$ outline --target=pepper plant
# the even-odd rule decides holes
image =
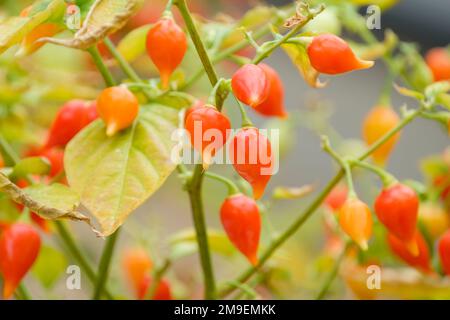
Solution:
[[[3,86],[0,137],[2,164],[0,175],[1,206],[0,263],[4,298],[32,299],[22,280],[28,272],[50,291],[59,274],[48,266],[66,265],[72,259],[92,285],[92,299],[164,299],[199,297],[207,299],[230,298],[259,298],[262,286],[277,296],[275,260],[287,241],[300,231],[316,211],[325,212],[328,240],[333,238],[338,249],[322,285],[313,288],[318,299],[324,298],[337,275],[341,274],[359,297],[369,297],[354,275],[371,259],[382,265],[386,256],[371,248],[382,246],[406,264],[427,276],[439,274],[441,282],[450,269],[449,212],[450,164],[447,156],[428,160],[424,166],[429,182],[399,181],[385,167],[400,138],[402,129],[418,118],[427,118],[448,130],[450,117],[450,50],[444,48],[434,49],[424,59],[415,45],[400,41],[392,31],[386,30],[384,39],[378,40],[367,27],[365,18],[358,10],[366,1],[300,1],[281,7],[253,6],[238,19],[216,16],[213,8],[186,0],[151,1],[135,0],[37,0],[26,6],[20,1],[9,1],[0,24],[1,81]],[[348,72],[370,72],[375,63],[384,64],[389,72],[380,100],[363,121],[363,145],[359,154],[340,150],[337,139],[319,125],[312,125],[312,129],[320,133],[323,147],[339,167],[335,176],[321,188],[309,185],[294,188],[276,187],[270,196],[268,189],[288,137],[282,135],[279,145],[255,125],[249,110],[258,116],[276,119],[275,126],[281,131],[296,115],[285,108],[285,89],[279,72],[266,61],[275,51],[284,51],[308,86],[325,91],[327,83]],[[127,227],[133,224],[133,212],[145,203],[152,203],[153,194],[164,185],[171,174],[177,177],[190,203],[193,231],[164,236],[161,240],[170,249],[163,251],[134,244],[124,250],[122,268],[133,295],[128,297],[118,286],[114,255]],[[168,275],[184,257],[198,254],[201,278],[198,284],[177,289]],[[226,187],[228,195],[219,201],[220,212],[215,213],[224,231],[214,230],[206,219],[204,201],[211,194],[202,186],[210,178]],[[283,230],[275,231],[269,213],[275,200],[301,201],[303,207]],[[383,183],[373,205],[363,200],[353,181],[360,172],[374,174]],[[216,255],[230,256],[235,254],[245,255],[246,268],[234,280],[217,273]],[[95,266],[70,228],[74,224],[94,233],[103,247]],[[52,48],[69,56],[75,68],[59,74],[48,71],[40,53]],[[198,163],[179,162],[180,144],[174,137],[179,130],[189,137],[181,144],[196,152]],[[225,152],[236,175],[218,174],[215,162]],[[412,106],[396,111],[389,101],[394,87]],[[425,203],[434,208],[430,218],[420,215],[419,208]],[[372,1],[386,9],[397,1]],[[54,240],[58,240],[63,250],[55,249]],[[234,109],[241,119],[229,116]],[[268,228],[270,236],[262,237]]]

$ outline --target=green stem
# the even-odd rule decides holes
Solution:
[[[218,77],[214,69],[205,47],[200,37],[199,33],[190,13],[185,0],[175,0],[174,2],[177,6],[184,20],[189,33],[205,70],[213,87],[217,83]]]
[[[216,299],[216,288],[209,247],[205,220],[202,196],[203,172],[203,168],[202,164],[197,164],[190,182],[188,186],[188,191],[190,199],[193,219],[197,237],[197,241],[199,248],[200,258],[203,274],[205,289],[205,299]],[[185,0],[175,0],[174,2],[177,6],[184,20],[189,33],[212,86],[214,87],[218,81],[218,77],[213,67],[190,13]],[[221,106],[217,106],[218,110],[221,111]]]
[[[393,184],[397,181],[396,178],[385,170],[377,166],[368,163],[363,161],[352,161],[350,164],[355,165],[368,170],[371,171],[379,176],[385,188]]]
[[[326,279],[321,288],[316,298],[316,300],[321,300],[325,297],[337,275],[343,260],[344,260],[346,253],[350,247],[351,246],[351,242],[347,242],[345,246],[335,262],[332,270]]]
[[[297,219],[280,236],[271,243],[263,254],[257,265],[246,270],[235,280],[242,283],[250,279],[272,255],[276,250],[303,226],[303,225],[322,203],[325,198],[338,183],[344,175],[344,170],[341,169],[328,183],[320,193]],[[415,118],[420,115],[424,108],[422,105],[421,108],[416,110],[408,115],[394,128],[388,132],[375,143],[364,153],[357,158],[361,161],[368,157],[395,134],[408,124]],[[220,290],[219,297],[224,297],[230,293],[235,289],[228,287]]]
[[[143,81],[131,66],[115,47],[115,46],[109,38],[105,38],[104,43],[108,49],[123,71],[130,79],[139,84],[146,85]],[[147,99],[151,99],[151,95],[145,90],[143,90],[143,94],[145,95]]]
[[[310,12],[308,14],[303,21],[298,24],[292,29],[279,39],[273,42],[263,50],[257,54],[257,56],[253,59],[253,63],[256,64],[260,63],[261,61],[270,56],[271,53],[277,48],[292,37],[311,20],[323,11],[325,8],[324,6],[320,6],[314,13]]]
[[[223,183],[228,186],[228,192],[229,196],[240,193],[240,191],[236,185],[229,179],[223,176],[210,172],[205,172],[205,176],[214,179]]]
[[[201,266],[202,266],[205,289],[205,299],[216,299],[216,288],[209,247],[204,212],[203,201],[201,193],[203,181],[203,169],[202,164],[199,164],[195,167],[192,179],[189,184],[188,190],[191,206],[193,219],[197,237],[197,241],[199,249]]]
[[[104,63],[97,47],[93,46],[87,50],[90,54],[94,62],[94,63],[101,74],[103,78],[105,83],[108,87],[114,86],[117,84],[116,83],[111,73]]]
[[[103,293],[107,278],[108,278],[109,270],[112,258],[114,252],[114,248],[120,232],[120,229],[118,229],[110,236],[108,238],[105,245],[100,262],[98,274],[94,292],[93,296],[93,300],[97,300],[101,298],[102,293]]]
[[[17,288],[16,290],[16,294],[18,295],[20,300],[32,300],[31,296],[26,288],[22,282]]]
[[[169,268],[171,264],[171,260],[166,260],[164,264],[153,273],[151,284],[146,294],[146,298],[152,300],[156,292],[158,286],[162,278]]]
[[[88,260],[84,255],[77,245],[75,240],[70,233],[67,228],[62,221],[55,220],[54,223],[58,231],[60,237],[63,243],[70,253],[75,260],[79,265],[84,272],[91,283],[95,285],[97,277],[91,265]],[[109,299],[113,299],[113,297],[109,291],[110,290],[104,289],[105,296]]]
[[[253,124],[246,111],[245,108],[239,100],[238,101],[236,97],[234,97],[239,108],[241,116],[242,123],[241,126],[244,127],[252,127],[253,125]]]
[[[353,181],[351,168],[348,162],[344,162],[343,167],[345,173],[348,190],[348,197],[351,198],[357,198],[357,197],[354,186]]]

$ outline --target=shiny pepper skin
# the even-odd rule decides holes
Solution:
[[[107,136],[112,136],[117,132],[131,126],[138,114],[139,110],[139,102],[132,92],[130,92],[127,88],[120,86],[105,88],[98,97],[97,100],[97,111],[100,117],[102,118],[106,125],[106,132]]]
[[[265,101],[268,97],[270,92],[270,83],[263,68],[257,65],[251,64],[246,64],[234,73],[231,83],[233,93],[238,100],[247,105],[254,108]]]
[[[232,160],[233,166],[238,174],[248,182],[249,182],[253,189],[253,194],[255,199],[261,198],[270,179],[273,172],[273,159],[270,141],[254,127],[246,127],[237,132],[230,144],[230,156]]]
[[[426,55],[425,60],[428,66],[433,73],[434,81],[450,80],[450,51],[445,48],[432,48]]]
[[[438,243],[438,251],[441,264],[443,270],[445,274],[450,276],[450,230],[449,230],[441,237]]]
[[[419,254],[418,245],[415,240],[416,228],[418,217],[419,199],[415,191],[409,187],[402,184],[398,183],[394,185],[383,189],[376,199],[374,205],[376,214],[381,223],[387,228],[389,232],[405,244],[408,249],[413,256],[417,256]]]
[[[349,46],[343,39],[331,34],[324,34],[314,37],[307,49],[307,51],[311,64],[315,70],[321,73],[333,75],[340,74],[356,70],[371,68],[375,64],[371,61],[365,61],[358,58]]]
[[[263,69],[266,75],[267,79],[269,83],[269,93],[267,98],[261,103],[255,106],[254,105],[254,110],[260,114],[264,116],[273,117],[286,118],[288,115],[285,110],[284,101],[284,89],[283,84],[280,77],[276,71],[268,65],[264,64],[258,65]]]
[[[153,62],[159,70],[162,86],[164,89],[168,88],[170,77],[173,72],[179,65],[182,61],[187,49],[187,39],[185,34],[172,18],[162,18],[148,31],[146,42],[147,52]]]
[[[211,162],[211,160],[219,149],[226,143],[231,125],[227,116],[220,112],[216,108],[206,105],[202,107],[198,107],[191,111],[186,119],[185,127],[190,136],[192,146],[198,151],[202,153],[202,159],[204,167],[207,168]]]
[[[71,100],[62,106],[62,107],[58,112],[49,131],[49,134],[45,145],[47,148],[56,147],[63,147],[80,131],[91,122],[97,118],[96,104],[81,100]]]
[[[261,229],[261,219],[258,207],[254,200],[242,194],[237,194],[227,197],[221,206],[220,213],[221,221],[227,235],[230,240],[238,249],[241,253],[245,255],[252,264],[256,265],[258,261],[257,254]]]
[[[375,106],[366,117],[363,123],[363,137],[366,143],[370,145],[374,143],[392,129],[397,126],[400,121],[400,118],[392,108],[383,106]],[[391,153],[400,136],[399,132],[395,134],[376,150],[372,154],[373,160],[379,165],[384,165],[387,159]]]
[[[340,209],[338,215],[339,223],[342,229],[353,241],[360,246],[362,250],[368,250],[368,240],[370,239],[372,232],[372,227],[373,223],[370,209],[366,204],[357,198],[349,197],[344,203]]]
[[[15,223],[5,228],[0,237],[0,272],[4,280],[3,297],[8,300],[12,295],[22,279],[30,269],[38,256],[41,244],[40,236],[33,227],[22,223]]]
[[[409,265],[420,270],[421,271],[427,273],[431,273],[432,269],[430,263],[430,255],[428,245],[419,231],[416,231],[415,236],[415,241],[417,245],[418,249],[418,254],[414,257],[408,249],[403,242],[391,234],[387,234],[387,241],[392,252],[397,256],[403,261]]]

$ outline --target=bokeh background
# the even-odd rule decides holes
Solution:
[[[335,134],[344,140],[351,139],[345,143],[345,148],[361,149],[361,123],[368,111],[376,104],[387,74],[383,62],[377,62],[374,68],[333,78],[322,77],[329,82],[325,89],[310,89],[282,51],[278,50],[266,62],[279,72],[285,85],[285,104],[292,117],[287,122],[269,121],[251,113],[252,117],[260,127],[283,127],[282,142],[287,151],[282,155],[279,173],[271,179],[267,192],[268,196],[276,185],[295,187],[311,184],[316,191],[332,177],[336,169],[329,157],[321,150],[318,132]],[[175,233],[193,228],[188,198],[181,186],[178,177],[174,173],[162,188],[134,213],[124,226],[112,267],[110,287],[129,298],[130,293],[121,268],[121,255],[124,249],[138,245],[145,246],[157,262],[169,252],[169,239]],[[286,298],[312,298],[332,265],[333,255],[324,255],[325,234],[323,226],[323,214],[319,211],[283,248],[268,265],[270,272],[267,286],[260,286],[259,291],[263,297]],[[401,39],[419,43],[424,51],[428,48],[447,45],[450,41],[450,2],[446,0],[404,0],[383,14],[381,22],[382,30],[374,32],[380,37],[388,27],[397,32]],[[420,161],[427,156],[441,153],[449,144],[448,133],[429,120],[419,119],[402,131],[401,139],[391,157],[387,169],[395,174],[400,180],[411,179],[421,180]],[[86,62],[84,55],[65,49],[48,45],[31,59],[22,62],[36,72],[43,67],[53,70],[55,78],[49,79],[51,87],[61,80],[60,70],[64,69],[76,76],[85,77],[77,73]],[[178,260],[168,274],[177,296],[197,299],[201,294],[201,274],[196,255]],[[263,243],[268,243],[271,233],[284,230],[301,212],[302,208],[311,201],[312,195],[295,201],[274,201],[266,214],[270,224],[265,220]],[[236,18],[242,15],[246,9],[256,5],[257,1],[236,0],[232,1],[195,0],[190,2],[194,12],[211,18],[221,12]],[[68,291],[65,287],[65,278],[62,274],[53,290],[45,290],[31,275],[27,279],[34,297],[41,299],[59,297],[74,299],[89,297],[90,286],[85,277],[82,278],[83,291]],[[205,181],[204,194],[208,226],[220,231],[219,207],[226,194],[225,188],[213,181]],[[218,279],[231,279],[247,266],[247,262],[239,255],[226,256],[214,254],[214,263]],[[104,242],[96,238],[84,225],[70,224],[77,235],[77,240],[93,261],[97,261]],[[130,25],[134,26],[157,20],[164,4],[158,0],[150,0],[138,17]],[[362,175],[357,178],[362,191],[362,198],[370,203],[379,185],[375,179]],[[29,1],[0,0],[0,16],[18,13]],[[339,277],[330,294],[330,298],[354,298],[354,294]],[[404,104],[415,108],[416,102],[393,92],[393,105],[397,111]],[[138,65],[140,74],[151,75],[153,69],[145,56]],[[195,89],[200,99],[208,95],[208,83],[204,80]],[[219,69],[221,74],[229,76],[236,66],[223,63]],[[234,177],[233,169],[223,166],[216,166],[213,170]],[[238,113],[229,102],[229,115],[238,123]],[[48,123],[51,115],[42,116],[35,115],[41,123]],[[33,133],[37,141],[45,133],[37,128]],[[275,5],[286,5],[292,1],[268,1]],[[89,81],[100,83],[96,75],[89,75]],[[82,94],[88,97],[92,94],[86,87]],[[58,106],[54,103],[44,107],[55,110]]]

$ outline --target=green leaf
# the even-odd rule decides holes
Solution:
[[[50,289],[61,276],[64,272],[67,266],[68,262],[64,255],[59,251],[52,247],[46,246],[42,246],[40,250],[39,256],[37,260],[34,264],[32,270],[34,277],[36,277],[45,288]]]
[[[143,106],[139,117],[132,127],[122,131],[112,137],[106,136],[104,123],[100,120],[94,122],[79,133],[68,145],[65,152],[65,167],[67,178],[71,187],[80,195],[82,204],[87,207],[100,223],[104,236],[109,235],[122,225],[129,214],[139,206],[159,188],[175,168],[176,164],[171,159],[171,153],[176,141],[171,141],[171,136],[178,124],[178,111],[172,107],[156,104]]]
[[[68,212],[76,209],[79,205],[80,200],[78,195],[72,190],[63,184],[56,183],[51,185],[37,184],[28,187],[23,189],[24,193],[31,197],[35,201],[39,202],[39,203],[48,207],[54,208],[58,210]],[[54,219],[59,217],[53,217],[41,215],[44,217],[42,218]]]
[[[143,54],[145,53],[146,49],[146,37],[148,32],[152,25],[144,25],[128,33],[118,44],[117,49],[121,54],[127,61],[131,62],[135,60]]]
[[[44,0],[34,3],[31,13],[29,17],[11,17],[7,19],[0,24],[0,54],[2,53],[10,47],[18,43],[31,31],[36,27],[50,18],[57,12],[60,12],[65,5],[64,0]]]
[[[22,159],[14,166],[12,171],[10,177],[15,179],[22,178],[30,174],[43,175],[47,174],[51,170],[51,165],[47,158],[40,157],[31,157]]]
[[[125,25],[129,18],[135,14],[142,4],[144,0],[96,0],[91,7],[89,12],[80,30],[79,29],[72,39],[43,38],[39,41],[47,42],[68,47],[80,49],[86,49],[97,43],[98,41],[119,30]]]
[[[320,88],[325,86],[325,83],[321,83],[319,79],[319,72],[314,69],[311,64],[305,47],[303,45],[297,44],[286,43],[280,46],[286,53],[297,68],[307,83],[311,86],[315,88]]]
[[[195,253],[193,251],[194,245],[196,250],[197,250],[196,234],[194,230],[188,229],[190,230],[184,230],[172,236],[170,242],[173,250],[175,247],[175,256],[179,257],[180,256]],[[208,240],[209,246],[212,251],[225,256],[230,256],[234,254],[236,250],[226,235],[222,232],[213,229],[209,229],[207,233],[208,233]]]

